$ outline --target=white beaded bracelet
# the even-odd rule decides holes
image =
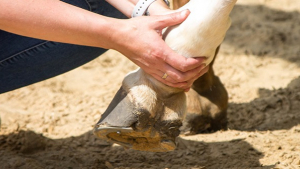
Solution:
[[[132,13],[132,17],[134,17],[141,16],[145,14],[149,6],[155,1],[157,0],[139,0],[135,7],[134,8],[133,12]]]
[[[132,17],[142,16],[146,14],[146,15],[150,15],[146,13],[148,13],[147,10],[151,4],[155,1],[157,0],[139,0],[135,7],[134,8],[134,9],[131,16]],[[164,1],[169,7],[169,2],[168,0],[164,0]]]

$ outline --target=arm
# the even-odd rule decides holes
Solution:
[[[0,29],[26,36],[42,39],[60,42],[107,48],[112,48],[112,46],[107,43],[112,36],[111,33],[117,32],[119,28],[125,24],[117,19],[105,17],[82,9],[57,0],[29,0],[31,1],[17,0],[12,1],[6,0],[0,0]],[[122,12],[127,9],[126,15],[130,16],[134,6],[138,0],[108,0],[120,7]],[[152,5],[161,6],[155,3],[162,3],[160,2],[154,2]],[[102,35],[101,38],[94,38],[96,36]]]
[[[114,49],[123,54],[155,78],[169,86],[182,88],[185,89],[191,86],[196,77],[200,76],[199,72],[204,68],[200,66],[203,60],[191,58],[187,59],[177,54],[168,47],[161,38],[161,33],[162,29],[168,26],[179,24],[188,16],[188,12],[176,13],[162,16],[140,17],[124,20],[111,18],[99,15],[57,0],[16,0],[12,1],[8,0],[0,0],[0,29],[17,34],[30,37],[59,42],[98,47],[109,49]],[[166,71],[169,76],[166,80],[161,78]]]
[[[76,44],[106,48],[112,48],[112,44],[111,42],[114,35],[110,35],[118,30],[116,30],[123,23],[116,19],[105,17],[68,4],[57,0],[30,0],[26,1],[22,0],[16,0],[12,1],[8,0],[0,0],[0,29],[17,34],[30,37],[52,41]]]

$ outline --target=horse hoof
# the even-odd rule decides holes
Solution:
[[[115,143],[120,145],[127,149],[129,148],[131,149],[143,151],[156,152],[164,152],[173,151],[176,147],[175,140],[168,139],[166,138],[162,138],[157,132],[149,131],[151,130],[141,132],[135,131],[130,127],[110,127],[103,125],[97,124],[94,129],[94,134],[100,138],[109,142]]]

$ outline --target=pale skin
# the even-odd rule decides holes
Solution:
[[[194,81],[202,75],[207,72],[208,68],[203,63],[205,57],[191,58],[186,58],[176,53],[166,45],[162,39],[161,32],[166,27],[178,24],[184,21],[189,14],[189,11],[175,12],[171,10],[160,0],[155,1],[149,8],[150,16],[146,16],[127,19],[118,19],[102,16],[57,0],[0,0],[0,29],[13,33],[25,36],[52,41],[111,49],[117,50],[149,74],[161,82],[169,86],[183,89],[187,92]],[[132,11],[138,0],[106,0],[127,16],[130,17]],[[166,71],[169,76],[165,79],[161,78]]]

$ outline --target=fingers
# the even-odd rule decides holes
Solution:
[[[153,23],[155,29],[161,29],[159,30],[166,28],[166,27],[176,25],[181,23],[187,18],[190,13],[190,11],[188,10],[184,10],[184,11],[172,13],[172,14],[156,16]]]
[[[185,92],[188,92],[190,89],[195,80],[196,80],[202,76],[206,73],[208,72],[209,68],[208,66],[206,67],[199,72],[196,76],[193,77],[195,78],[193,78],[188,81],[187,80],[186,86],[183,86],[182,90],[183,88]]]
[[[191,79],[188,81],[187,82],[187,86],[191,87],[195,80],[196,80],[202,76],[206,73],[208,72],[209,68],[209,66],[207,66],[203,69]]]
[[[161,78],[163,77],[156,74],[152,74],[153,77],[162,83],[166,85],[171,87],[184,89],[188,88],[185,86],[187,86],[187,82],[183,82],[175,83],[169,82],[171,81],[167,79],[170,77],[168,77],[165,79]]]
[[[176,82],[181,82],[188,81],[192,79],[200,73],[206,66],[205,64],[201,64],[201,65],[197,67],[194,69],[190,70],[186,72],[178,72],[174,70],[173,71],[169,69],[167,72],[169,74],[170,78],[171,78]]]
[[[198,67],[204,62],[205,58],[206,57],[196,58],[187,58],[180,55],[173,51],[170,47],[165,44],[160,44],[163,46],[161,46],[164,50],[164,54],[165,55],[161,56],[164,61],[176,69],[182,72],[186,72],[190,70],[194,69]],[[154,18],[152,23],[154,26],[153,28],[157,31],[161,37],[162,29],[163,29],[170,26],[176,25],[181,23],[187,18],[190,13],[190,11],[188,10],[184,10],[180,12],[176,12],[166,15],[155,16],[152,18]]]
[[[174,72],[174,71],[168,69],[166,72],[162,72],[161,70],[156,70],[156,71],[151,73],[151,75],[159,81],[167,85],[172,87],[184,89],[185,90],[191,87],[194,81],[204,74],[208,71],[209,67],[204,64],[201,65],[201,66],[197,68],[187,72],[183,73]],[[179,73],[179,81],[177,78]]]
[[[203,64],[206,60],[206,57],[199,57],[187,58],[176,53],[177,52],[172,51],[171,53],[167,53],[166,55],[165,62],[170,65],[174,68],[182,72],[186,72],[194,69],[198,67]]]
[[[178,12],[166,15],[136,18],[131,20],[133,22],[141,29],[135,29],[135,34],[139,41],[135,41],[137,45],[131,45],[125,47],[125,52],[122,53],[139,66],[147,73],[151,75],[156,79],[161,82],[169,86],[186,90],[191,87],[194,81],[206,72],[208,68],[204,69],[205,65],[203,64],[207,57],[187,58],[178,54],[171,49],[163,40],[161,36],[161,32],[163,28],[181,23],[187,18],[190,12],[188,10],[184,10],[186,11]],[[139,21],[145,21],[143,20],[147,18],[148,24],[136,24],[141,22]],[[163,77],[166,72],[167,76]]]

